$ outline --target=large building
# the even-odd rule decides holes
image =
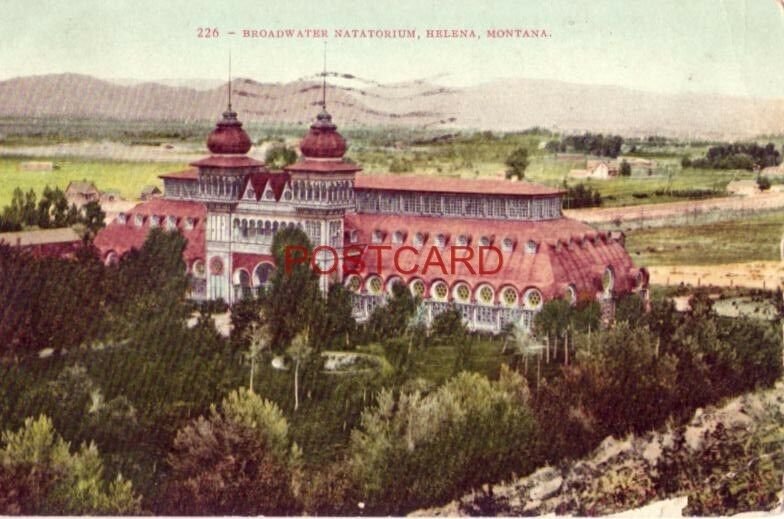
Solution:
[[[498,331],[509,321],[528,329],[543,303],[555,298],[600,300],[609,314],[618,295],[634,291],[646,294],[647,271],[635,268],[623,245],[623,235],[611,235],[561,215],[562,190],[520,181],[447,179],[434,177],[363,174],[360,166],[344,158],[347,145],[324,107],[300,143],[301,159],[281,171],[272,171],[248,155],[252,143],[230,105],[206,141],[211,155],[192,163],[190,169],[163,175],[164,197],[141,203],[115,219],[94,241],[109,264],[134,247],[140,247],[151,228],[179,229],[189,241],[184,256],[192,281],[191,297],[198,299],[224,299],[230,303],[253,294],[268,283],[275,266],[270,250],[273,236],[281,228],[296,226],[305,232],[314,246],[321,246],[316,265],[324,271],[335,265],[335,272],[320,276],[322,290],[332,283],[344,283],[353,293],[354,315],[361,320],[381,304],[395,283],[403,283],[423,300],[421,315],[427,322],[454,302],[472,329]]]

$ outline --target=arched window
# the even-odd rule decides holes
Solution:
[[[399,283],[405,285],[403,279],[398,276],[391,276],[391,277],[387,279],[386,286],[386,290],[388,294],[392,295],[393,293],[394,286]]]
[[[405,239],[405,234],[401,231],[394,231],[392,239],[393,243],[398,244],[402,243]]]
[[[537,245],[535,241],[531,240],[529,240],[528,242],[527,240],[525,252],[529,254],[535,254],[537,249]]]
[[[425,236],[423,233],[419,232],[415,234],[413,242],[415,246],[420,246],[424,244],[425,240]]]
[[[410,283],[410,289],[412,294],[416,297],[423,297],[425,293],[425,285],[423,281],[419,279],[417,279]]]
[[[480,287],[477,292],[477,301],[484,305],[492,305],[494,300],[494,291],[490,285],[485,284]]]
[[[366,285],[368,293],[374,295],[378,295],[382,293],[383,287],[383,282],[379,276],[373,276],[367,281]]]
[[[502,245],[502,251],[505,252],[510,252],[513,250],[514,246],[514,242],[510,237],[509,239],[508,237],[503,240]]]
[[[577,295],[575,287],[573,285],[569,285],[566,289],[565,294],[565,299],[571,304],[575,304],[577,300]]]
[[[435,243],[437,247],[442,248],[445,246],[446,242],[446,237],[444,234],[438,233],[435,239]]]
[[[105,265],[109,266],[116,265],[117,265],[119,261],[119,257],[117,253],[113,251],[111,251],[106,255],[105,260]]]
[[[268,285],[271,280],[271,277],[275,267],[270,263],[265,262],[258,264],[254,270],[254,282],[257,287],[263,287]]]
[[[502,292],[502,301],[505,306],[511,307],[516,305],[518,301],[518,295],[517,290],[512,287],[506,287]]]
[[[526,308],[530,310],[536,310],[541,307],[543,302],[543,298],[541,292],[537,289],[530,289],[525,292],[524,298],[524,303]]]
[[[359,292],[361,285],[361,278],[357,275],[352,275],[348,277],[345,283],[346,288],[350,291],[355,293]]]
[[[467,235],[462,234],[458,236],[457,241],[457,245],[461,246],[465,246],[468,245],[469,239]]]
[[[607,267],[604,272],[602,276],[602,289],[605,295],[610,295],[614,287],[614,275],[613,271],[611,267]]]
[[[431,298],[438,301],[446,301],[448,296],[449,291],[447,285],[442,281],[438,281],[431,286]]]
[[[453,292],[453,296],[456,301],[460,303],[470,303],[471,290],[467,283],[459,283],[454,287]]]
[[[192,268],[192,272],[195,277],[200,278],[204,278],[206,273],[205,265],[203,261],[199,259],[194,262]]]

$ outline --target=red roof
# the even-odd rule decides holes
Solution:
[[[355,189],[367,189],[449,193],[472,194],[545,196],[553,196],[563,194],[563,190],[543,185],[521,181],[501,180],[457,179],[433,176],[399,175],[377,175],[361,174],[356,176]]]
[[[322,160],[306,158],[284,168],[286,171],[301,172],[354,172],[361,171],[362,168],[358,165],[341,160],[327,159]]]
[[[195,168],[189,168],[187,169],[175,172],[167,173],[158,176],[160,178],[177,179],[198,180],[198,170]]]
[[[190,163],[191,166],[202,167],[229,168],[256,168],[263,167],[264,163],[254,159],[245,155],[213,155],[194,162]]]
[[[242,124],[237,118],[237,113],[231,110],[231,106],[224,112],[221,120],[217,122],[216,127],[208,136],[207,145],[208,149],[213,153],[218,154],[244,154],[248,152],[252,145],[250,138],[242,128]]]
[[[601,277],[607,267],[611,267],[615,275],[615,289],[621,291],[630,290],[634,285],[634,277],[637,271],[622,244],[578,221],[565,218],[542,221],[518,221],[365,214],[346,215],[345,226],[347,236],[357,230],[357,243],[363,247],[362,258],[366,265],[362,278],[372,273],[380,274],[385,281],[396,275],[408,282],[420,277],[428,286],[437,280],[443,280],[451,287],[459,281],[467,282],[472,288],[488,282],[495,290],[497,296],[507,284],[522,291],[534,287],[540,290],[546,298],[563,297],[568,286],[573,285],[578,294],[587,293],[593,297],[601,288]],[[498,273],[481,275],[478,271],[479,242],[481,237],[490,237],[492,245],[502,250],[502,267]],[[459,235],[466,235],[469,239],[468,245],[473,251],[474,274],[462,263],[455,263],[455,272],[451,272],[450,255]],[[425,274],[422,271],[438,233],[448,237],[444,247],[438,249],[447,267],[445,274],[439,266],[430,266]],[[399,257],[401,270],[410,270],[418,264],[417,272],[410,274],[400,273],[394,263],[395,251],[404,246],[415,247],[418,252],[402,251]],[[381,252],[382,268],[377,272],[377,251],[366,249],[367,245],[391,246],[390,250]],[[403,231],[406,240],[400,244],[391,243],[395,231]],[[418,233],[422,233],[427,239],[422,246],[413,245],[413,238]],[[382,230],[383,242],[372,245],[372,233]],[[537,245],[536,253],[526,253],[526,243],[532,239]],[[503,251],[503,241],[509,237],[514,245],[511,251]],[[496,265],[495,255],[489,255],[486,268],[492,270]],[[464,256],[468,252],[457,250],[458,256]],[[351,245],[348,238],[343,246]],[[581,237],[576,242],[572,237]]]
[[[94,243],[104,257],[112,251],[121,256],[133,248],[140,249],[150,229],[150,216],[156,216],[162,217],[159,225],[166,229],[166,217],[173,215],[176,219],[176,226],[187,240],[184,258],[189,268],[196,259],[204,259],[205,252],[206,206],[196,202],[178,201],[162,199],[156,199],[139,204],[126,213],[126,223],[120,223],[117,219],[100,231],[96,237]],[[193,229],[187,229],[187,218],[193,219]],[[137,225],[136,214],[143,217],[141,225]]]

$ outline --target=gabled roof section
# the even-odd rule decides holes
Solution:
[[[355,189],[433,192],[464,194],[503,195],[520,195],[536,197],[555,196],[565,193],[563,190],[539,184],[522,181],[499,180],[458,179],[430,176],[404,175],[380,175],[358,174],[355,180]]]
[[[248,183],[252,185],[254,191],[255,199],[260,200],[268,184],[273,191],[276,201],[279,201],[286,186],[290,179],[290,175],[286,172],[265,172],[261,173],[255,173],[249,174],[243,187],[242,191],[243,195],[247,189]]]

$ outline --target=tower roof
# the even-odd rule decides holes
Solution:
[[[346,141],[338,131],[336,126],[332,121],[332,117],[323,107],[322,110],[317,116],[316,120],[310,127],[309,132],[305,135],[300,144],[300,149],[304,157],[308,158],[327,159],[338,159],[342,158],[347,149]]]
[[[231,104],[223,114],[222,119],[217,122],[216,127],[209,135],[207,141],[207,146],[210,151],[215,154],[231,154],[238,155],[246,154],[250,149],[252,144],[250,138],[242,127],[242,123],[238,120],[236,112],[231,109]]]

